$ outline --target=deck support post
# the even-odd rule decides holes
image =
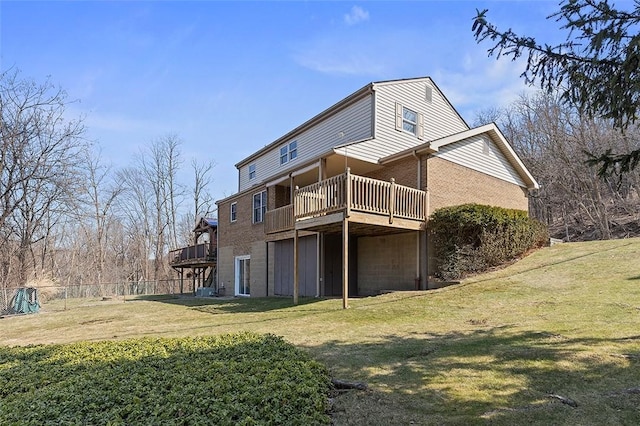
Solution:
[[[294,249],[293,267],[294,271],[293,272],[294,276],[293,277],[293,304],[296,305],[298,304],[299,292],[299,275],[298,271],[299,255],[299,232],[296,228],[294,231],[294,244],[293,251]]]
[[[349,307],[348,301],[349,279],[349,264],[348,260],[349,256],[349,233],[348,218],[345,214],[343,221],[343,272],[343,278],[342,276],[343,284],[343,309],[348,309]]]
[[[393,224],[396,204],[395,178],[391,178],[390,181],[389,203],[389,224]]]

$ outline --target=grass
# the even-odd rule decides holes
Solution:
[[[60,302],[45,303],[42,314],[0,319],[0,345],[20,345],[150,337],[204,336],[244,331],[279,334],[326,365],[334,377],[368,382],[370,390],[342,392],[334,399],[332,415],[336,424],[472,424],[595,425],[640,424],[640,238],[600,242],[563,244],[541,250],[510,267],[464,281],[459,285],[428,292],[405,292],[350,300],[351,309],[342,311],[340,300],[303,299],[300,305],[293,307],[290,299],[240,299],[226,300],[182,298],[141,299],[132,301],[70,301],[64,311]]]

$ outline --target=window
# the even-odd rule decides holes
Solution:
[[[396,103],[396,117],[395,126],[396,130],[405,132],[413,135],[422,141],[424,138],[424,118],[422,113],[416,111],[406,107],[399,103]]]
[[[250,256],[239,256],[235,258],[235,294],[242,296],[250,296]]]
[[[297,141],[293,141],[288,144],[281,147],[280,150],[280,164],[282,165],[297,158]]]
[[[288,146],[286,145],[280,148],[280,163],[281,165],[287,163],[288,161]]]
[[[231,222],[235,222],[237,219],[237,203],[235,202],[230,205],[230,220]]]
[[[267,191],[263,191],[259,193],[253,195],[253,223],[259,223],[263,222],[267,207]]]
[[[403,106],[402,117],[403,120],[402,124],[402,128],[406,131],[415,135],[417,135],[417,113]]]
[[[290,161],[295,159],[296,157],[297,159],[297,141],[294,141],[289,144],[289,159]]]
[[[255,179],[256,175],[256,167],[255,163],[250,165],[249,166],[249,178],[250,180]]]

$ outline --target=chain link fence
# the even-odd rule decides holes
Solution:
[[[50,301],[55,300],[107,298],[124,298],[137,296],[154,295],[187,294],[193,294],[193,284],[185,282],[182,286],[179,279],[166,280],[144,281],[93,284],[80,284],[61,286],[37,286],[38,299],[41,304]],[[19,290],[19,288],[2,287],[0,290],[0,314],[8,314],[11,310],[11,304],[13,299]]]

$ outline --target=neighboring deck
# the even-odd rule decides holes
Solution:
[[[212,249],[210,244],[208,242],[172,250],[169,253],[169,262],[171,267],[178,268],[201,267],[210,266],[214,266],[216,263],[216,250]]]
[[[294,195],[294,203],[277,209],[267,211],[265,218],[265,230],[267,234],[280,234],[284,236],[294,229],[319,232],[339,232],[344,219],[349,219],[351,231],[363,234],[380,232],[380,227],[386,228],[388,232],[395,232],[399,229],[410,230],[424,230],[427,214],[427,192],[396,184],[393,179],[389,182],[382,181],[351,174],[348,169],[345,173],[302,188],[296,188]]]

